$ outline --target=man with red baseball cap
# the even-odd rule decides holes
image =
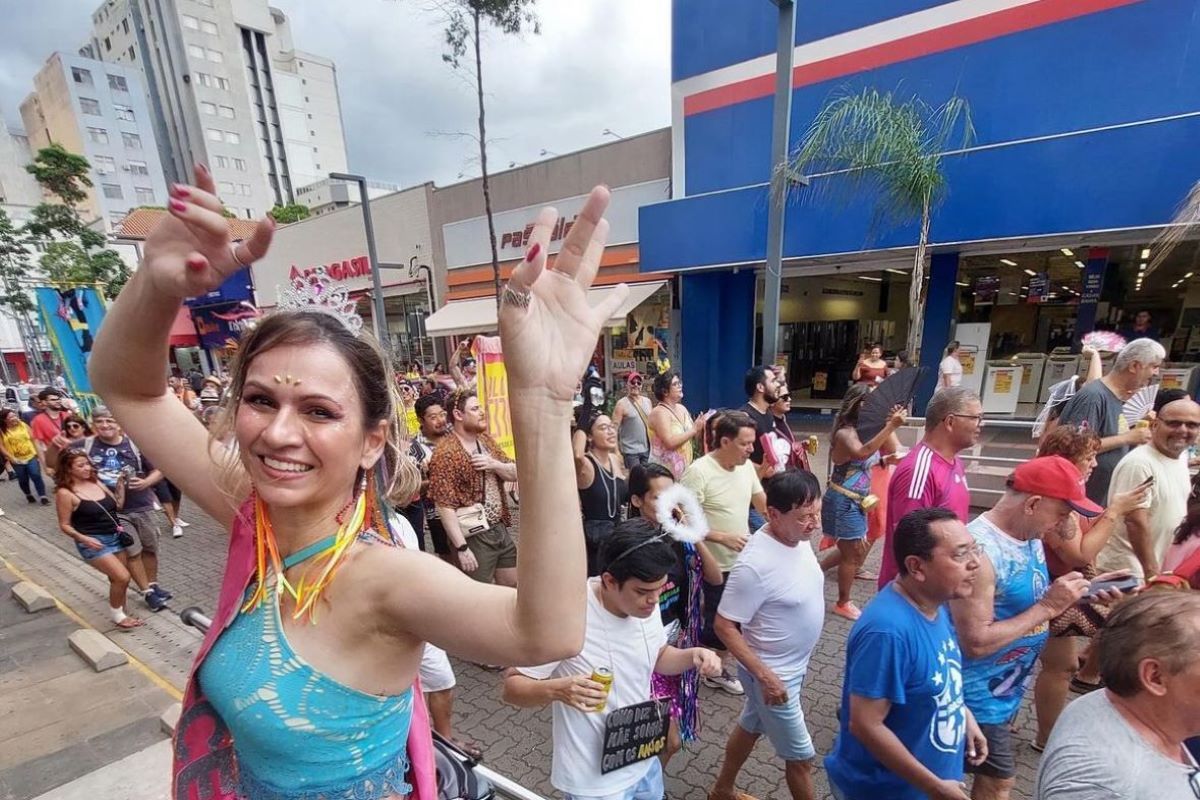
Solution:
[[[650,435],[648,418],[652,408],[650,400],[642,394],[643,376],[635,370],[631,370],[625,377],[626,385],[626,395],[617,401],[611,420],[618,430],[618,448],[623,458],[626,469],[630,469],[637,464],[645,464],[649,461]]]
[[[950,602],[963,656],[962,678],[965,702],[988,740],[988,756],[980,765],[966,765],[976,776],[972,797],[982,800],[1007,800],[1014,782],[1015,755],[1010,723],[1016,715],[1039,654],[1047,638],[1049,621],[1078,601],[1088,590],[1089,583],[1079,572],[1071,572],[1050,584],[1041,538],[1046,535],[1071,536],[1075,529],[1069,524],[1072,511],[1093,518],[1104,510],[1086,497],[1081,474],[1071,462],[1057,455],[1036,458],[1019,466],[1010,477],[1005,494],[997,505],[967,525],[980,551],[980,567],[972,596]]]

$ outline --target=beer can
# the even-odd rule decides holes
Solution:
[[[819,441],[817,435],[810,435],[805,444],[806,449],[810,455],[815,455],[818,449]]]
[[[596,667],[590,677],[591,680],[603,686],[606,698],[611,689],[613,681],[613,673],[610,668],[602,667]],[[606,707],[607,700],[605,699],[595,706],[594,711],[603,711]]]
[[[1141,420],[1137,421],[1134,427],[1137,428],[1148,428],[1150,425],[1150,421],[1146,419]]]

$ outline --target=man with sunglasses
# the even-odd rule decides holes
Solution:
[[[613,411],[612,421],[618,430],[618,449],[622,456],[627,470],[638,464],[646,464],[649,460],[650,443],[649,438],[649,418],[652,408],[650,400],[642,394],[644,380],[640,373],[634,370],[626,376],[626,395],[618,400]]]
[[[889,483],[885,543],[878,583],[880,590],[898,574],[893,538],[900,520],[910,512],[921,508],[943,507],[953,512],[965,523],[968,519],[970,500],[964,465],[958,454],[978,443],[983,425],[982,405],[978,395],[967,387],[953,386],[938,390],[926,407],[924,437],[899,463]]]
[[[1148,483],[1150,488],[1141,506],[1118,520],[1107,543],[1096,559],[1097,568],[1103,571],[1128,569],[1136,576],[1148,579],[1159,573],[1162,560],[1187,512],[1190,483],[1187,453],[1200,434],[1200,407],[1184,390],[1173,389],[1159,391],[1154,406],[1156,415],[1150,426],[1150,442],[1133,449],[1121,459],[1113,473],[1109,489],[1110,504],[1114,496]]]

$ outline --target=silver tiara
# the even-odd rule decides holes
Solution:
[[[335,318],[354,334],[359,336],[363,327],[363,320],[357,312],[357,304],[344,284],[328,275],[324,266],[319,266],[293,278],[288,286],[280,289],[278,309],[294,311],[311,311],[327,314]]]

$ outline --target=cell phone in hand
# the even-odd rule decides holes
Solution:
[[[1153,485],[1155,481],[1155,475],[1149,475],[1146,479],[1139,484],[1137,488],[1141,489],[1140,488]]]
[[[1081,602],[1090,602],[1096,600],[1101,593],[1110,590],[1117,590],[1123,593],[1130,593],[1141,585],[1141,580],[1135,576],[1127,576],[1119,578],[1092,581],[1086,594],[1081,598]]]

